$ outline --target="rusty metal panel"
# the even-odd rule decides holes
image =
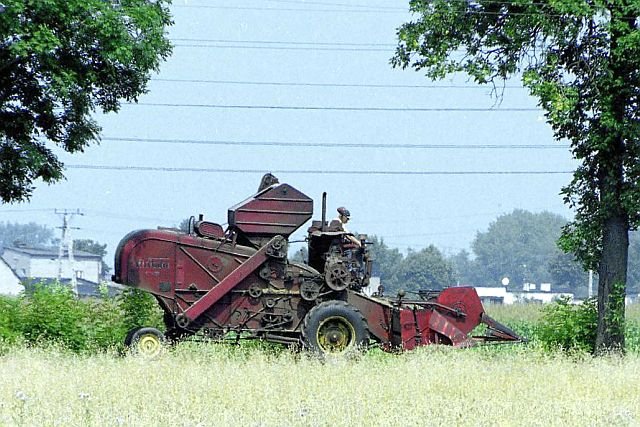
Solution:
[[[228,214],[228,220],[229,226],[237,229],[249,235],[255,234],[264,235],[281,235],[287,237],[310,219],[313,213],[313,200],[288,184],[280,184],[266,189],[229,209]]]
[[[391,342],[391,307],[389,303],[380,301],[361,294],[349,291],[347,295],[347,302],[357,308],[365,318],[370,332],[377,340],[384,344]]]
[[[220,282],[186,310],[184,314],[191,320],[194,320],[207,310],[224,296],[250,274],[254,272],[259,266],[267,260],[266,252],[271,245],[266,245],[241,264]]]

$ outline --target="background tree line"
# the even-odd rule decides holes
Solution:
[[[557,245],[563,227],[569,222],[561,216],[547,212],[533,213],[523,210],[515,210],[511,213],[500,216],[490,225],[487,231],[477,233],[471,244],[471,252],[464,250],[449,256],[432,245],[418,251],[409,249],[405,256],[398,249],[389,247],[383,239],[373,236],[369,239],[373,242],[370,248],[374,258],[373,276],[379,276],[389,295],[401,288],[411,292],[420,289],[439,289],[453,285],[499,286],[503,277],[509,277],[509,290],[521,290],[524,283],[551,283],[553,292],[572,292],[579,298],[587,297],[588,274],[574,256],[563,252]],[[640,293],[640,235],[632,232],[629,251],[628,292],[632,295]],[[594,293],[597,288],[597,275],[594,275]]]
[[[524,282],[551,283],[553,291],[574,293],[578,297],[586,297],[588,274],[571,254],[565,253],[556,245],[562,229],[568,222],[562,216],[546,212],[534,213],[524,210],[515,210],[511,213],[500,216],[483,232],[478,232],[472,242],[470,251],[462,250],[454,254],[446,254],[432,244],[420,250],[410,250],[405,254],[387,244],[382,238],[371,236],[370,250],[374,258],[373,275],[380,277],[388,294],[393,294],[401,288],[411,292],[420,289],[439,289],[453,285],[499,286],[502,278],[508,277],[510,281],[509,290],[521,289]],[[0,248],[22,244],[30,247],[57,246],[59,241],[54,235],[53,229],[32,222],[27,224],[0,223]],[[640,294],[640,234],[631,233],[628,278],[630,295]],[[103,259],[103,271],[109,271],[104,259],[107,245],[88,239],[74,240],[74,249],[100,255]],[[300,261],[306,258],[306,248],[291,254],[292,259]],[[598,284],[595,277],[594,290]]]

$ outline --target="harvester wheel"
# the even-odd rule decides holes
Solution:
[[[306,348],[322,355],[342,355],[367,345],[369,338],[369,333],[366,321],[360,312],[354,307],[343,301],[326,301],[312,308],[305,316],[302,329],[303,340]]]
[[[166,339],[163,333],[157,329],[150,327],[144,327],[133,330],[129,347],[134,354],[149,358],[153,358],[161,354],[166,343]]]
[[[137,327],[130,329],[126,336],[124,342],[124,343],[127,348],[131,346],[133,335],[142,328],[140,327]]]

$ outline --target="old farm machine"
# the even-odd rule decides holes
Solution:
[[[470,287],[452,287],[439,291],[424,291],[411,298],[401,292],[392,298],[368,292],[372,261],[366,248],[366,235],[358,236],[363,244],[361,248],[346,239],[346,233],[326,220],[326,192],[323,196],[321,220],[312,222],[308,230],[308,263],[292,262],[288,257],[288,237],[312,217],[313,201],[300,191],[265,174],[257,193],[228,210],[228,227],[193,217],[188,232],[166,229],[134,231],[123,238],[116,251],[114,281],[153,294],[164,312],[165,332],[149,327],[132,329],[126,337],[126,344],[143,353],[156,353],[164,340],[176,341],[195,335],[216,339],[234,335],[240,338],[256,338],[278,343],[298,345],[317,353],[342,353],[358,347],[376,344],[389,351],[439,343],[457,346],[469,346],[482,341],[521,341],[519,335],[487,316],[475,290]],[[484,336],[471,336],[471,331],[481,324],[488,326]]]

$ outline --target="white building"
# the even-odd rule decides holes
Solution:
[[[19,278],[7,263],[0,257],[0,295],[18,295],[23,289],[21,282]]]
[[[540,286],[541,290],[537,290],[535,284],[527,283],[522,292],[509,292],[505,286],[491,287],[474,287],[483,303],[488,303],[509,304],[526,302],[539,303],[549,303],[561,297],[568,297],[573,300],[573,294],[569,293],[559,293],[551,292],[551,286],[545,283]]]
[[[57,248],[48,248],[42,249],[7,247],[1,257],[20,279],[30,278],[35,279],[41,278],[45,279],[58,278],[60,273],[60,279],[70,279],[75,275],[75,279],[81,279],[88,282],[97,284],[101,281],[102,258],[98,255],[93,254],[81,251],[74,251],[74,259],[73,266],[69,261],[66,251],[64,251],[62,262],[58,260],[59,253]]]

